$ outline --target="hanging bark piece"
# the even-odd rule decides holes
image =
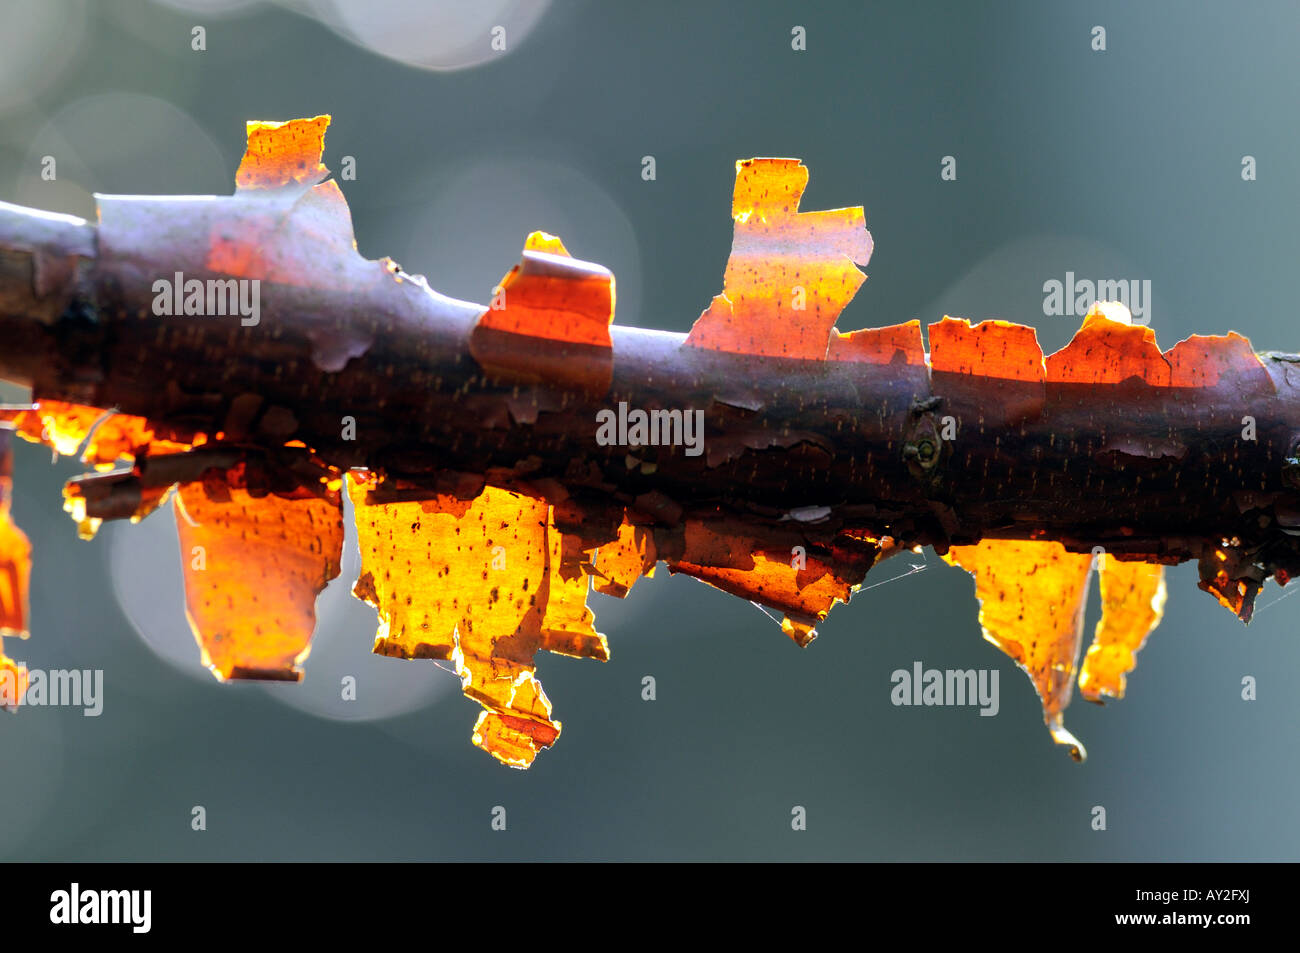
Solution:
[[[174,452],[190,448],[190,441],[162,437],[146,418],[113,412],[101,408],[45,399],[36,401],[29,407],[0,407],[0,423],[9,426],[25,440],[47,446],[62,456],[72,456],[85,445],[80,460],[101,469],[111,468],[118,460],[132,461],[147,452]],[[204,439],[191,437],[196,444]]]
[[[1069,706],[1081,645],[1088,584],[1093,566],[1092,554],[1067,552],[1061,544],[1052,541],[986,540],[974,546],[954,546],[943,559],[968,571],[975,577],[980,622],[985,638],[1008,655],[1030,678],[1043,703],[1044,719],[1055,742],[1065,745],[1076,762],[1086,759],[1086,749],[1064,726],[1064,711]],[[1095,701],[1103,695],[1123,697],[1124,675],[1134,667],[1136,653],[1160,619],[1164,602],[1163,567],[1119,562],[1107,555],[1099,570],[1102,580],[1102,615],[1085,666],[1085,697]]]
[[[594,573],[592,581],[593,587],[598,593],[624,598],[638,579],[644,576],[653,576],[657,558],[653,532],[646,527],[630,523],[625,516],[619,527],[617,538],[598,547],[593,561]]]
[[[1055,742],[1067,746],[1071,757],[1080,762],[1087,756],[1085,748],[1064,726],[1063,714],[1070,701],[1080,643],[1091,555],[1068,553],[1059,543],[1032,541],[984,541],[974,546],[952,548],[944,559],[965,569],[975,577],[980,623],[985,638],[1009,656],[1030,677],[1042,701],[1044,719]]]
[[[28,441],[48,446],[60,455],[73,456],[84,445],[80,461],[106,471],[119,459],[133,463],[154,453],[176,454],[206,440],[202,434],[191,434],[187,440],[163,438],[145,418],[60,401],[40,400],[28,408],[6,408],[0,411],[0,420],[14,427],[16,433]],[[110,506],[104,499],[107,485],[122,483],[112,475],[100,479],[89,475],[71,480],[64,488],[65,509],[77,524],[79,537],[93,539],[104,518],[128,518],[135,523],[163,504],[171,493],[172,483],[140,487],[135,480],[129,502],[119,494]],[[93,502],[94,514],[87,508]]]
[[[220,679],[299,680],[315,625],[315,598],[340,571],[343,534],[341,499],[336,491],[319,497],[303,493],[289,499],[272,493],[256,497],[233,476],[205,483],[189,483],[180,488],[175,504],[189,618],[201,651],[202,663]]]
[[[27,638],[28,597],[31,562],[31,547],[26,535],[13,522],[10,514],[12,483],[11,431],[0,428],[0,708],[12,709],[18,706],[26,691],[27,673],[25,668],[6,656],[2,649],[5,636]]]
[[[802,544],[802,536],[775,533],[763,538],[744,535],[743,527],[729,521],[686,520],[684,538],[684,554],[668,561],[669,570],[696,577],[719,589],[785,613],[782,630],[803,648],[816,637],[815,627],[837,602],[847,602],[874,561],[874,552],[864,556],[846,570],[843,563],[821,559]]]
[[[9,426],[26,441],[46,445],[62,456],[73,456],[79,451],[96,424],[107,412],[101,408],[84,406],[66,402],[46,399],[36,401],[29,407],[0,407],[0,421]]]
[[[1136,655],[1162,618],[1166,597],[1164,565],[1120,561],[1107,553],[1099,572],[1102,616],[1096,627],[1093,640],[1085,655],[1079,678],[1080,693],[1086,700],[1100,703],[1106,698],[1123,699],[1126,689],[1126,676],[1136,666]]]
[[[563,540],[553,524],[550,506],[543,500],[490,486],[470,502],[441,497],[419,502],[373,502],[377,477],[353,472],[347,481],[355,509],[362,564],[353,594],[376,607],[381,618],[374,651],[399,658],[452,659],[466,694],[486,708],[474,729],[473,742],[507,765],[526,766],[559,735],[560,723],[551,719],[551,705],[534,676],[534,655],[541,649],[578,657],[608,659],[607,640],[593,629],[593,617],[585,605],[588,575],[574,566],[568,579],[562,571]]]
[[[100,422],[90,435],[81,460],[101,470],[108,469],[121,460],[132,462],[145,454],[180,453],[205,440],[202,436],[189,435],[188,439],[181,439],[174,433],[169,437],[164,437],[145,418],[119,413],[115,413]]]

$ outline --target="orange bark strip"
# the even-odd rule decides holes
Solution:
[[[1158,349],[1154,332],[1151,328],[1118,322],[1106,317],[1095,304],[1068,345],[1045,359],[1048,382],[1091,384],[1116,384],[1134,377],[1151,386],[1166,387],[1171,385],[1170,364]]]
[[[524,250],[544,252],[557,255],[572,257],[559,237],[539,230],[531,233],[526,237]]]
[[[28,686],[28,673],[25,667],[15,662],[0,652],[0,709],[12,711],[20,706]]]
[[[858,330],[846,333],[832,333],[827,356],[828,360],[850,361],[882,365],[894,365],[925,366],[926,359],[919,319],[883,328]]]
[[[11,520],[7,500],[0,512],[0,636],[25,636],[27,631],[29,581],[31,566],[31,547],[26,535]]]
[[[523,672],[518,683],[512,686],[506,710],[488,709],[481,712],[475,724],[471,738],[474,745],[490,753],[503,763],[513,767],[528,768],[539,751],[551,746],[558,737],[561,725],[550,718],[551,706],[540,686],[530,672]],[[527,717],[509,713],[514,711],[528,712]]]
[[[25,440],[47,446],[64,456],[74,455],[85,444],[81,460],[100,469],[109,469],[120,459],[133,460],[144,451],[178,452],[189,448],[192,444],[158,437],[154,428],[145,418],[112,412],[102,408],[50,400],[40,400],[27,408],[0,408],[0,421],[6,422]]]
[[[236,176],[237,190],[234,198],[220,198],[202,208],[194,217],[206,232],[201,267],[212,275],[232,276],[297,287],[327,287],[359,293],[399,281],[397,265],[389,260],[368,261],[357,252],[350,211],[337,181],[327,179],[328,171],[321,163],[324,133],[330,122],[329,115],[281,123],[249,122],[247,149]],[[324,321],[313,333],[324,336],[327,330],[357,351],[365,350],[364,337],[348,341],[350,329],[341,323]],[[336,354],[326,361],[339,370],[348,357]],[[115,229],[114,235],[129,246],[138,239]]]
[[[25,534],[11,521],[10,510],[12,484],[11,471],[12,461],[9,431],[0,431],[0,708],[12,710],[19,706],[26,692],[28,680],[26,668],[8,657],[3,650],[4,636],[26,637],[29,602],[29,585],[31,566],[31,546]]]
[[[615,284],[613,274],[599,265],[570,258],[559,239],[538,231],[528,236],[521,261],[503,279],[492,304],[480,317],[470,337],[470,353],[490,373],[513,380],[565,382],[597,394],[606,392],[612,379],[613,355],[609,327],[614,315]]]
[[[1161,620],[1166,599],[1163,565],[1120,561],[1108,554],[1104,556],[1100,580],[1102,617],[1096,628],[1093,640],[1085,656],[1079,678],[1080,693],[1087,701],[1100,702],[1106,698],[1123,699],[1126,688],[1126,675],[1136,666],[1136,653],[1143,647],[1148,636]]]
[[[1079,655],[1084,608],[1092,555],[1068,553],[1061,544],[1048,541],[986,540],[974,545],[952,547],[943,559],[965,569],[975,577],[977,599],[980,605],[979,620],[985,638],[1008,655],[1031,679],[1042,701],[1045,721],[1055,742],[1069,746],[1071,756],[1080,761],[1087,755],[1081,743],[1064,728],[1063,714],[1071,699],[1073,678]]]
[[[273,495],[253,498],[245,488],[228,487],[228,501],[210,499],[203,483],[183,484],[177,495],[177,521],[183,564],[188,615],[202,652],[202,662],[219,678],[297,680],[302,676],[298,666],[307,656],[315,623],[315,600],[329,581],[339,576],[343,537],[341,500],[337,495],[288,499]]]
[[[10,514],[12,486],[12,455],[10,430],[0,430],[0,708],[12,710],[19,706],[27,690],[28,679],[26,668],[8,657],[3,650],[4,636],[26,638],[29,603],[29,586],[31,566],[31,546],[25,534],[13,522]]]
[[[574,558],[565,555],[565,536],[555,527],[552,514],[548,514],[547,532],[548,562],[545,608],[541,622],[542,638],[541,647],[551,652],[577,658],[591,658],[601,661],[610,659],[606,637],[594,630],[594,614],[587,606],[590,577]]]
[[[594,631],[592,615],[585,603],[589,577],[566,553],[563,535],[555,528],[552,509],[545,501],[490,486],[471,502],[444,506],[442,501],[374,503],[370,497],[378,481],[373,475],[349,473],[349,490],[356,510],[362,569],[353,593],[378,608],[381,623],[374,650],[400,658],[451,658],[461,678],[463,691],[486,709],[476,725],[473,741],[504,763],[524,767],[557,736],[561,724],[551,718],[551,706],[534,675],[534,656],[539,649],[580,657],[608,659],[606,638]]]
[[[866,264],[873,250],[862,207],[799,213],[799,202],[808,180],[808,169],[795,159],[756,158],[738,162],[733,202],[734,240],[724,276],[724,288],[693,326],[686,343],[699,348],[778,357],[819,360],[826,357],[835,320],[867,277],[853,264]]]
[[[297,119],[285,122],[251,121],[247,123],[247,146],[236,176],[238,189],[275,189],[291,184],[315,185],[329,173],[321,161],[324,145],[324,136],[331,120],[330,116],[323,115],[307,119]]]
[[[1163,354],[1171,367],[1170,386],[1190,388],[1213,388],[1224,382],[1234,382],[1248,393],[1260,395],[1273,395],[1276,389],[1267,371],[1246,338],[1234,332],[1221,336],[1192,335],[1176,344]]]
[[[82,458],[83,462],[91,464],[100,469],[109,469],[120,459],[133,460],[143,452],[181,452],[191,447],[188,443],[158,438],[154,429],[146,419],[124,414],[113,414],[101,423],[92,433]]]
[[[824,619],[836,602],[847,602],[860,578],[842,578],[834,567],[805,552],[801,558],[793,557],[789,548],[778,550],[761,540],[739,536],[700,520],[687,520],[683,557],[669,561],[669,570],[692,576],[722,590],[787,613],[792,617],[790,625],[782,627],[795,641],[805,644],[813,638],[812,626]]]
[[[1033,328],[1000,320],[987,320],[972,327],[967,320],[945,316],[943,320],[929,326],[931,370],[937,372],[947,372],[1026,382],[1042,382],[1045,378],[1043,355]]]
[[[174,453],[190,449],[194,444],[158,437],[154,428],[145,418],[115,413],[95,407],[42,399],[28,408],[8,408],[0,411],[0,419],[8,423],[24,439],[47,446],[61,455],[73,455],[85,444],[80,460],[100,470],[109,470],[120,458],[132,462],[144,454],[153,452]],[[93,538],[103,520],[87,516],[83,488],[74,482],[64,488],[65,510],[71,514],[83,539]],[[142,498],[131,521],[138,521],[164,503],[170,488],[162,487],[153,490]],[[194,434],[191,439],[198,443],[207,438]]]
[[[1202,562],[1220,563],[1218,570],[1207,574],[1202,567],[1202,577],[1198,582],[1198,587],[1211,595],[1223,606],[1239,617],[1248,622],[1253,612],[1254,599],[1261,587],[1261,582],[1250,574],[1237,575],[1238,568],[1228,562],[1228,553],[1218,548],[1213,554],[1202,558]]]
[[[593,588],[600,593],[623,599],[637,580],[643,576],[653,576],[657,558],[653,533],[647,528],[629,523],[625,518],[619,527],[617,539],[603,544],[597,549],[593,562],[596,573],[593,577]]]
[[[75,455],[87,438],[97,421],[106,414],[105,409],[52,400],[39,400],[28,408],[11,407],[0,410],[0,420],[10,425],[18,435],[29,442],[43,444],[63,456]]]
[[[18,705],[26,691],[27,677],[26,669],[6,656],[3,650],[4,636],[26,638],[29,603],[29,585],[31,566],[31,546],[25,534],[13,522],[10,514],[12,483],[12,456],[9,431],[0,430],[0,707],[12,708]]]
[[[830,568],[809,559],[809,569],[797,570],[791,567],[788,559],[759,551],[752,556],[753,569],[741,569],[704,565],[685,559],[671,563],[670,569],[702,580],[719,589],[782,611],[823,621],[836,601],[847,602],[853,587],[844,581],[836,578]]]
[[[348,475],[349,492],[354,503],[362,565],[354,593],[377,608],[381,623],[374,648],[377,653],[402,658],[451,659],[457,645],[457,627],[462,627],[461,637],[507,637],[526,622],[538,628],[547,562],[545,539],[548,506],[544,501],[490,488],[459,511],[442,508],[441,500],[371,504],[367,495],[378,479],[372,475],[354,472]]]

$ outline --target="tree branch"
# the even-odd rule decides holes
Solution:
[[[129,464],[72,481],[68,505],[88,534],[104,519],[144,516],[180,486],[182,541],[219,557],[187,571],[187,594],[205,660],[220,677],[295,677],[314,624],[314,596],[338,572],[344,475],[357,506],[364,565],[355,590],[381,612],[376,652],[455,660],[469,694],[484,705],[474,740],[505,762],[525,766],[560,730],[531,671],[537,648],[602,659],[608,651],[585,606],[587,584],[620,596],[657,561],[785,613],[785,632],[805,645],[834,602],[847,599],[877,561],[925,545],[975,573],[986,633],[1030,673],[1057,739],[1082,752],[1060,722],[1078,660],[1088,572],[1100,547],[1105,618],[1082,667],[1085,698],[1117,697],[1164,598],[1159,565],[1197,559],[1203,587],[1245,620],[1266,577],[1284,582],[1300,568],[1297,356],[1255,354],[1241,336],[1192,337],[1161,353],[1150,330],[1098,306],[1066,349],[1044,358],[1032,329],[1003,322],[930,324],[927,354],[918,322],[842,334],[832,325],[861,282],[871,246],[860,211],[798,212],[807,169],[790,159],[741,163],[733,209],[737,234],[723,289],[688,336],[613,326],[613,277],[600,266],[572,259],[556,237],[535,233],[489,306],[450,300],[388,260],[368,261],[356,253],[347,205],[318,160],[327,117],[284,124],[253,124],[236,195],[205,200],[100,196],[98,225],[0,203],[0,377],[32,385],[36,405],[7,413],[18,432],[100,465]],[[260,574],[261,608],[250,599],[249,574]],[[269,545],[274,557],[251,557],[250,538]],[[1017,607],[999,616],[989,600]]]

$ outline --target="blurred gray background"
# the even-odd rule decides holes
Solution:
[[[0,3],[0,199],[91,216],[91,193],[230,193],[247,121],[332,113],[325,164],[356,158],[356,181],[342,181],[364,255],[390,255],[449,295],[484,302],[536,227],[617,273],[619,323],[684,331],[720,288],[731,239],[730,200],[736,158],[798,156],[812,169],[804,209],[863,204],[876,245],[865,285],[838,323],[844,329],[953,315],[1029,322],[1048,352],[1067,342],[1078,319],[1043,316],[1043,282],[1077,276],[1152,280],[1152,324],[1164,348],[1189,334],[1239,330],[1260,349],[1300,349],[1294,302],[1300,140],[1294,120],[1300,26],[1294,2],[996,3],[419,3],[16,0]],[[478,709],[436,665],[371,657],[375,613],[346,595],[355,559],[321,599],[322,627],[302,685],[216,684],[202,668],[184,617],[175,529],[168,511],[83,544],[61,508],[60,483],[81,468],[25,443],[17,448],[15,517],[36,546],[30,641],[6,649],[33,668],[103,668],[104,714],[30,707],[0,722],[0,857],[13,860],[294,859],[1297,860],[1296,792],[1300,780],[1299,605],[1270,582],[1248,629],[1196,588],[1192,566],[1171,571],[1169,610],[1129,679],[1129,698],[1101,709],[1075,699],[1066,721],[1091,752],[1081,767],[1050,743],[1030,682],[980,635],[971,577],[927,554],[927,570],[867,591],[832,613],[815,644],[801,652],[754,606],[662,570],[623,602],[593,595],[598,628],[610,636],[609,664],[539,656],[539,675],[565,727],[528,773],[503,768],[468,741]],[[1002,709],[892,707],[890,673],[917,660],[932,668],[999,668]],[[900,558],[875,569],[869,585],[907,570]],[[358,701],[341,701],[340,678],[357,676]],[[1242,676],[1258,678],[1258,701],[1240,699]],[[957,158],[957,181],[940,181],[942,156]],[[806,807],[808,830],[791,831],[792,806]],[[1258,181],[1242,181],[1242,156],[1256,157]],[[1093,805],[1107,808],[1108,831],[1091,829]],[[641,700],[642,676],[657,678],[657,701]],[[207,831],[191,831],[192,806],[205,806]],[[507,807],[508,830],[489,827],[495,805]],[[1106,27],[1106,52],[1092,51],[1092,26]],[[793,26],[806,27],[807,51],[791,50]],[[190,49],[193,26],[206,28],[206,51]],[[494,25],[505,26],[506,51],[489,47]],[[57,158],[56,180],[40,178],[43,156]],[[645,155],[656,157],[656,181],[640,177]]]

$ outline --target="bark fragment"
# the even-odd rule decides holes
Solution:
[[[222,479],[212,495],[203,483],[184,484],[176,495],[177,522],[184,572],[187,612],[200,647],[202,663],[221,679],[301,680],[301,662],[307,657],[315,624],[316,596],[340,573],[343,532],[341,500],[336,490],[316,498],[304,493],[286,497],[271,493],[255,497],[234,473]]]
[[[797,210],[810,173],[798,159],[759,159],[739,160],[733,201],[734,239],[724,278],[724,290],[697,320],[687,339],[689,346],[749,354],[818,360],[825,359],[835,320],[867,278],[853,263],[867,264],[873,247],[862,207],[813,212]]]
[[[614,275],[600,265],[573,259],[557,237],[536,231],[526,238],[522,261],[503,278],[492,304],[480,317],[469,340],[470,352],[486,371],[514,382],[565,384],[600,395],[605,393],[612,381],[613,357],[609,326],[614,314]]]
[[[953,547],[944,558],[974,575],[984,637],[1008,655],[1030,677],[1042,701],[1045,721],[1054,741],[1066,746],[1072,758],[1081,762],[1086,756],[1085,748],[1064,726],[1064,712],[1070,702],[1083,634],[1084,611],[1094,556],[1067,552],[1060,543],[1049,541],[986,540],[976,545]],[[1123,697],[1125,675],[1135,664],[1134,655],[1160,619],[1164,601],[1163,567],[1121,563],[1107,556],[1101,567],[1103,611],[1080,684],[1088,700],[1098,700],[1102,694]]]
[[[25,667],[9,658],[2,649],[5,636],[27,637],[28,589],[31,566],[31,546],[25,534],[13,523],[10,515],[12,482],[12,457],[9,432],[0,428],[0,708],[12,709],[17,706],[26,690],[27,676]]]
[[[534,655],[541,649],[581,658],[608,659],[608,643],[593,627],[593,616],[586,606],[588,575],[580,566],[565,566],[562,535],[555,527],[552,506],[540,499],[489,486],[470,502],[441,497],[418,502],[376,502],[376,476],[351,473],[348,487],[356,510],[362,565],[354,594],[376,607],[382,620],[374,651],[390,656],[452,660],[462,681],[463,692],[485,707],[474,730],[473,742],[507,765],[525,767],[560,734],[560,722],[551,719],[551,705],[534,674]]]

